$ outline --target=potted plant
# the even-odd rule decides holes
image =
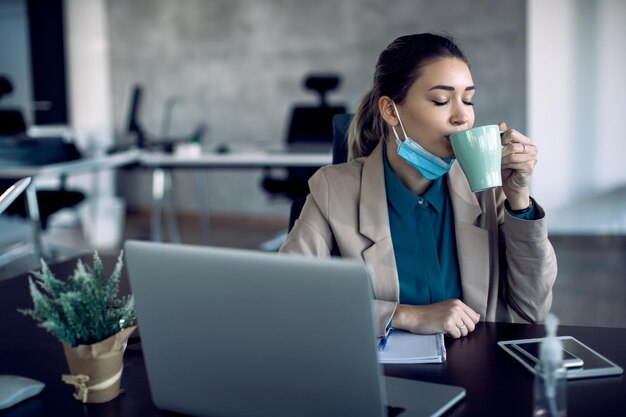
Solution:
[[[105,277],[102,262],[96,251],[93,256],[93,268],[79,260],[73,274],[65,281],[57,279],[43,259],[41,261],[41,270],[33,273],[35,279],[29,278],[30,291],[33,302],[33,309],[18,310],[39,322],[39,326],[45,329],[62,342],[71,374],[62,376],[63,381],[75,386],[74,397],[82,402],[99,403],[108,401],[118,396],[123,366],[123,355],[129,335],[135,328],[135,316],[133,296],[118,297],[119,284],[123,265],[123,251],[119,256],[113,272],[109,278]]]

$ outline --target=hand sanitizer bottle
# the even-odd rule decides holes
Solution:
[[[546,339],[540,344],[540,363],[535,366],[534,398],[533,417],[563,417],[567,415],[566,402],[566,370],[563,364],[562,342],[556,338],[557,329],[559,322],[557,317],[550,312],[545,319],[545,324],[547,335]]]

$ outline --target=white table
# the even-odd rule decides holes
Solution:
[[[174,154],[156,153],[144,151],[139,156],[139,165],[145,168],[152,169],[152,197],[153,201],[151,213],[151,239],[157,241],[162,240],[162,233],[161,222],[163,210],[165,208],[169,236],[171,241],[180,242],[180,237],[174,213],[174,207],[171,190],[172,186],[171,169],[195,169],[196,191],[200,205],[201,217],[201,229],[203,237],[207,242],[209,233],[208,214],[209,205],[206,178],[199,170],[214,169],[252,169],[301,167],[318,168],[332,163],[332,152],[276,152],[254,151],[236,151],[225,153],[206,153],[195,156],[183,156]]]
[[[17,166],[13,167],[9,166],[0,168],[0,178],[13,178],[17,179],[21,178],[30,177],[33,179],[32,184],[26,189],[27,207],[29,220],[33,231],[33,247],[35,259],[49,255],[45,251],[41,243],[41,230],[40,217],[36,193],[36,184],[38,179],[62,176],[95,171],[105,169],[112,169],[130,165],[137,162],[140,154],[140,150],[131,150],[114,154],[82,158],[77,160],[70,161],[38,166]]]
[[[261,152],[239,151],[224,153],[207,153],[196,156],[181,156],[173,154],[155,153],[143,151],[139,156],[140,165],[147,168],[168,168],[191,169],[195,168],[212,169],[248,169],[302,167],[319,167],[333,163],[331,153]]]
[[[199,175],[199,170],[214,169],[252,169],[306,167],[314,168],[332,164],[332,152],[302,152],[234,151],[223,153],[206,153],[195,156],[185,156],[145,150],[133,149],[113,154],[83,158],[78,160],[39,166],[0,167],[0,178],[14,178],[33,177],[35,183],[38,178],[46,178],[58,176],[64,176],[98,170],[134,166],[152,170],[152,210],[151,239],[162,240],[161,223],[162,212],[166,199],[168,204],[165,208],[168,212],[168,224],[171,240],[180,240],[174,214],[173,203],[171,195],[171,169],[196,169],[196,185],[198,194],[205,196],[201,209],[203,213],[203,234],[208,235],[208,223],[204,223],[208,218],[208,196],[205,176]],[[34,244],[38,255],[42,254],[38,205],[34,185],[27,189],[29,217],[34,229]]]

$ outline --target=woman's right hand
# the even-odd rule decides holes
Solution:
[[[456,299],[434,303],[429,305],[414,305],[398,304],[392,320],[394,328],[402,329],[413,333],[426,334],[443,333],[452,338],[458,338],[466,336],[473,331],[481,316],[461,301]]]

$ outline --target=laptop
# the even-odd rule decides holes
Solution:
[[[371,303],[371,292],[368,268],[357,260],[332,258],[324,259],[245,250],[137,241],[126,241],[125,248],[128,274],[135,300],[145,362],[153,401],[159,409],[198,416],[383,417],[392,416],[409,417],[441,415],[466,396],[464,388],[382,376],[378,358]]]
[[[11,204],[31,183],[32,180],[29,176],[18,181],[0,195],[0,214],[2,214]]]

